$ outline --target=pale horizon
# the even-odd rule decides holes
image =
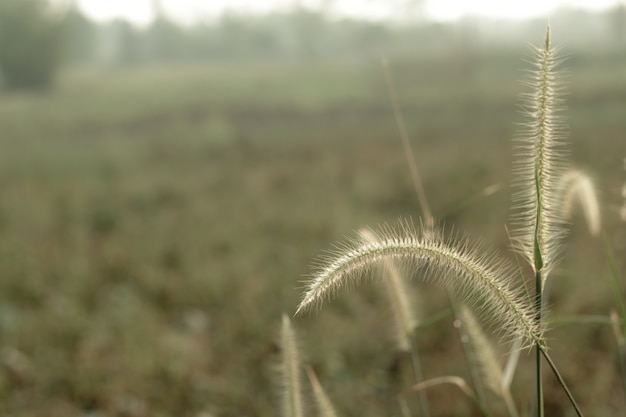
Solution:
[[[260,14],[283,10],[299,5],[310,8],[319,9],[324,3],[328,11],[337,16],[344,16],[375,20],[399,19],[412,11],[406,5],[411,1],[355,0],[258,0],[253,2],[249,0],[210,0],[209,2],[201,0],[161,0],[160,2],[166,14],[174,19],[187,23],[215,19],[228,12]],[[471,2],[460,0],[424,0],[422,10],[424,18],[439,21],[453,21],[466,16],[471,16],[500,19],[519,20],[538,17],[548,17],[556,10],[563,7],[580,8],[592,11],[605,10],[619,3],[615,0],[535,0],[512,2],[505,2],[489,0],[476,0]],[[153,7],[154,0],[78,0],[77,4],[84,13],[96,21],[106,21],[118,18],[122,18],[141,25],[150,23],[154,18]]]

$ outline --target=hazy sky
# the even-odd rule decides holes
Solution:
[[[398,5],[407,2],[399,0],[258,0],[160,0],[168,15],[184,21],[192,21],[206,17],[215,17],[228,10],[235,10],[249,12],[265,12],[278,9],[284,9],[297,3],[307,6],[317,6],[323,3],[332,3],[332,11],[341,14],[376,19],[382,19],[398,15],[400,9]],[[516,1],[496,0],[424,0],[424,11],[427,17],[442,20],[452,20],[467,14],[492,17],[513,18],[522,18],[548,15],[553,10],[561,6],[583,7],[589,9],[605,9],[615,4],[618,0],[520,0]],[[79,5],[85,13],[98,20],[107,20],[117,17],[123,17],[138,23],[148,23],[152,17],[152,0],[78,0]]]

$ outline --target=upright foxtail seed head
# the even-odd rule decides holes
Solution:
[[[615,310],[611,310],[610,315],[610,319],[614,333],[616,339],[620,345],[624,344],[626,339],[622,331],[621,325],[621,321],[619,316]]]
[[[496,354],[490,342],[472,312],[467,306],[464,305],[460,308],[458,317],[461,321],[467,335],[482,382],[495,396],[505,403],[512,417],[518,417],[519,415],[512,398],[508,386],[504,385],[504,377],[502,368],[498,361]]]
[[[563,125],[560,114],[563,104],[560,94],[561,87],[556,68],[559,61],[556,52],[551,43],[550,28],[548,27],[543,48],[534,48],[533,68],[530,79],[527,83],[530,91],[523,95],[524,102],[522,107],[527,119],[519,136],[516,140],[519,158],[515,164],[514,177],[514,213],[512,221],[514,246],[526,258],[536,271],[541,271],[544,281],[555,264],[564,232],[561,206],[562,202],[558,190],[558,184],[564,169],[564,157],[567,151],[564,147],[565,137]]]
[[[301,394],[300,361],[295,335],[290,319],[284,314],[282,318],[281,335],[280,333],[282,356],[281,367],[282,399],[282,412],[284,417],[303,417],[303,406]]]
[[[319,381],[315,373],[311,367],[307,367],[306,371],[310,382],[313,388],[313,396],[315,400],[318,410],[320,417],[337,417],[337,414],[333,405],[325,391]]]
[[[512,342],[508,358],[505,366],[503,371],[503,375],[502,384],[505,388],[505,389],[510,390],[510,388],[517,365],[519,361],[519,357],[521,350],[522,340],[518,337]]]
[[[448,242],[443,238],[441,230],[431,229],[420,237],[410,223],[401,223],[399,228],[383,227],[374,234],[379,238],[374,242],[363,243],[359,238],[343,244],[339,252],[319,261],[316,270],[308,284],[297,313],[318,304],[344,286],[353,285],[374,269],[391,260],[402,263],[410,270],[417,272],[413,277],[454,290],[462,301],[479,306],[479,312],[497,324],[503,333],[510,337],[520,334],[528,344],[543,343],[541,327],[535,322],[532,305],[523,298],[519,290],[510,286],[514,272],[511,266],[499,260],[479,245],[472,246],[464,237],[453,238]]]
[[[596,236],[600,234],[601,222],[599,204],[593,183],[589,177],[579,170],[571,169],[564,174],[560,181],[560,192],[562,196],[562,215],[564,219],[570,219],[573,211],[574,203],[578,201],[583,210],[589,231],[591,235]]]
[[[502,369],[497,360],[495,352],[486,336],[483,332],[478,322],[467,306],[464,305],[459,309],[458,316],[466,333],[477,363],[477,367],[482,377],[482,381],[488,389],[501,398],[503,394],[503,386],[501,381],[503,380]]]
[[[395,324],[396,336],[398,347],[401,351],[409,351],[412,342],[411,337],[417,324],[412,303],[408,296],[409,292],[405,284],[405,280],[392,260],[384,261],[382,272],[385,276],[383,280],[390,303]],[[370,229],[360,229],[359,234],[365,242],[374,243],[378,240],[376,236]]]

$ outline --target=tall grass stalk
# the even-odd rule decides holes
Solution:
[[[412,392],[418,392],[432,388],[440,385],[447,384],[455,386],[470,399],[472,400],[481,412],[484,417],[489,415],[482,404],[478,401],[474,391],[470,388],[465,380],[458,376],[442,376],[440,377],[435,377],[419,383],[402,392],[401,395],[406,395]]]
[[[559,94],[558,76],[555,69],[558,62],[555,50],[551,44],[550,26],[548,27],[543,47],[535,49],[534,68],[531,73],[530,92],[524,95],[525,101],[523,108],[528,118],[521,135],[518,139],[519,157],[516,165],[515,180],[516,191],[514,195],[515,207],[515,215],[513,223],[516,228],[513,236],[516,247],[528,260],[535,272],[535,319],[537,326],[542,327],[542,297],[545,284],[550,272],[555,264],[564,232],[561,207],[563,201],[559,191],[559,180],[562,176],[564,163],[563,134],[562,124],[558,115],[561,105]],[[537,341],[535,350],[536,372],[536,392],[537,416],[544,416],[542,377],[541,379],[541,357],[542,341]]]
[[[621,289],[619,276],[613,252],[607,236],[604,233],[603,237],[605,249],[609,265],[612,290],[616,303],[619,309],[619,313],[614,314],[618,316],[618,320],[613,319],[614,326],[619,327],[619,326],[616,322],[621,321],[621,330],[616,328],[615,332],[618,344],[618,352],[623,381],[625,400],[626,398],[626,368],[624,364],[624,359],[626,356],[626,340],[623,335],[626,335],[626,304]]]
[[[392,106],[396,122],[409,168],[411,177],[423,216],[429,228],[434,226],[434,219],[428,203],[415,158],[414,154],[411,148],[408,132],[401,110],[398,99],[392,72],[387,58],[382,58],[381,63],[383,70],[389,96]]]
[[[613,327],[613,329],[617,344],[618,348],[618,359],[622,376],[622,387],[624,391],[624,398],[626,401],[626,365],[625,361],[626,355],[626,338],[621,327],[620,322],[621,321],[616,311],[612,310],[610,317]]]
[[[610,270],[610,274],[613,294],[618,307],[622,325],[622,333],[626,335],[626,304],[621,289],[619,275],[613,252],[607,236],[604,233],[603,239]]]
[[[434,218],[430,209],[422,183],[417,164],[413,151],[410,144],[408,132],[399,103],[392,71],[388,60],[384,57],[381,61],[390,100],[395,118],[396,123],[407,161],[415,191],[428,227],[427,233],[431,232],[434,226]],[[463,334],[463,330],[459,329],[461,333],[461,341],[469,373],[474,385],[476,392],[476,401],[482,410],[485,402],[481,387],[478,382],[476,375],[477,371],[474,367],[474,363],[471,359],[471,354],[467,340],[467,336]],[[473,203],[479,198],[487,197],[501,189],[500,184],[495,184],[485,188],[481,193],[457,205],[444,216],[460,211]],[[419,382],[422,378],[417,378],[421,373],[421,366],[417,352],[417,346],[413,343],[411,353],[412,351],[413,364],[416,375],[416,381]],[[425,392],[421,390],[417,392],[420,397],[420,403],[423,409],[425,402]],[[448,290],[448,296],[451,301],[451,308],[452,312],[456,317],[454,305],[452,301],[453,295]],[[426,415],[422,409],[423,416]],[[516,340],[520,340],[519,336]]]
[[[426,219],[427,229],[424,233],[432,233],[435,224],[433,216],[429,206],[419,172],[416,160],[410,144],[408,132],[399,103],[392,71],[388,60],[384,57],[381,61],[390,100],[395,118],[396,123],[410,172],[412,181],[423,215]],[[467,351],[465,339],[462,335],[461,339],[469,372],[474,384],[476,391],[476,396],[475,400],[482,410],[484,407],[484,397],[475,377],[476,371],[473,367],[473,362],[469,359],[470,352]],[[417,347],[414,343],[411,350],[417,383],[422,380],[416,376],[421,375],[421,366],[417,352]],[[498,191],[500,187],[496,184],[488,187],[480,193],[480,197],[488,196]],[[472,203],[476,199],[474,198],[454,207],[454,211],[459,211]],[[419,390],[420,404],[422,407],[422,414],[424,415],[425,394],[425,390]],[[454,315],[454,304],[451,302],[451,310]],[[448,291],[449,299],[453,299],[451,293]]]

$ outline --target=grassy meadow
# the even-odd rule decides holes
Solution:
[[[0,96],[0,414],[8,416],[179,416],[210,417],[278,415],[278,333],[283,312],[293,316],[311,260],[360,227],[392,223],[400,217],[419,221],[420,213],[379,63],[374,59],[336,62],[270,62],[128,69],[69,69],[62,74],[58,88],[45,95],[5,93]],[[518,108],[527,51],[521,50],[392,60],[396,86],[433,215],[450,230],[458,228],[493,245],[511,258],[505,228],[510,206],[510,174],[516,123],[523,120]],[[295,318],[293,322],[307,363],[312,365],[342,416],[400,416],[397,394],[412,383],[409,357],[395,351],[388,307],[377,282],[337,298],[319,313]],[[585,413],[595,416],[615,416],[626,407],[615,338],[609,324],[555,322],[573,315],[607,316],[617,306],[611,287],[606,253],[601,239],[590,236],[579,211],[550,290],[551,329],[547,335],[552,354]],[[571,161],[594,179],[601,205],[603,228],[614,251],[621,278],[626,275],[626,226],[619,217],[622,185],[626,182],[626,56],[600,51],[585,55],[573,53],[563,66],[568,69],[567,121],[570,133]],[[424,326],[417,337],[426,377],[468,375],[445,292],[423,284],[411,286]],[[435,416],[480,415],[477,409],[453,386],[440,386],[427,392]],[[525,351],[512,388],[519,408],[526,412],[532,391],[532,356]],[[546,368],[546,415],[572,415],[566,398]],[[482,191],[495,184],[500,191],[486,196]],[[409,396],[409,405],[417,415],[416,396]]]

